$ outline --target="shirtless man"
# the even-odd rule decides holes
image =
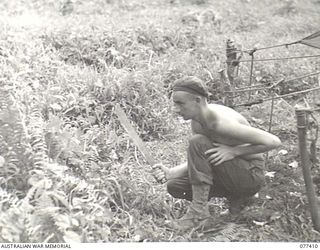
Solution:
[[[208,206],[208,200],[212,197],[226,197],[230,204],[229,211],[233,214],[239,213],[248,199],[260,190],[264,183],[264,159],[261,153],[271,150],[280,146],[281,142],[278,137],[262,130],[252,127],[242,115],[228,107],[216,104],[207,104],[207,97],[208,93],[202,81],[195,77],[185,77],[174,82],[173,90],[173,110],[185,120],[191,120],[193,135],[190,139],[187,154],[187,163],[169,169],[161,164],[154,165],[155,175],[158,179],[167,178],[167,190],[173,197],[186,199],[192,202],[185,215],[174,224],[179,229],[187,229],[198,225],[210,217]]]

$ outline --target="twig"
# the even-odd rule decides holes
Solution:
[[[151,49],[149,58],[148,63],[148,68],[150,68],[152,60],[152,58],[154,53]]]
[[[275,96],[273,91],[272,96],[272,100],[270,113],[269,126],[269,130],[267,131],[271,132],[272,124],[273,117],[274,105],[274,100]]]
[[[254,52],[253,52],[249,55],[251,55],[251,60],[250,69],[250,73],[249,86],[253,85],[252,84],[253,74],[254,58]],[[252,91],[249,91],[249,95],[248,100],[249,102],[251,98],[251,95]]]

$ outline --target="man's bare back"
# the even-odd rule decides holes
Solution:
[[[246,126],[250,126],[250,125],[246,118],[239,113],[232,109],[228,107],[217,104],[209,104],[210,113],[206,114],[206,119],[201,123],[192,119],[191,126],[194,134],[202,134],[208,137],[214,142],[232,146],[241,145],[244,143],[236,139],[225,136],[226,133],[220,134],[220,126],[226,127],[231,124],[241,124]],[[248,155],[243,158],[248,159],[260,158],[262,154],[251,154],[253,155]]]

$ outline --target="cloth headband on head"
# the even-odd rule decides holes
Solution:
[[[208,94],[203,90],[201,90],[195,89],[190,86],[174,86],[173,89],[173,91],[184,91],[192,94],[199,95],[206,97],[208,97]]]

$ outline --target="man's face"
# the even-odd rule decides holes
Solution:
[[[193,96],[186,92],[182,91],[174,91],[172,96],[173,102],[173,112],[174,112],[181,116],[184,120],[188,120],[193,118],[197,113],[197,108],[198,106],[196,101],[196,97]]]

